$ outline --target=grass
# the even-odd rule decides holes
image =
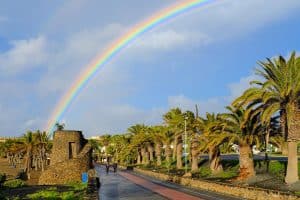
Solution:
[[[5,182],[4,182],[3,186],[9,188],[17,188],[25,186],[25,182],[19,179],[15,179],[13,180],[9,180]]]
[[[67,186],[72,187],[74,191],[82,191],[87,189],[87,183],[74,182],[70,182],[72,183],[67,184]]]
[[[70,187],[70,191],[58,191],[58,188],[56,187],[50,187],[45,190],[43,190],[36,192],[32,194],[27,194],[26,197],[30,199],[36,200],[41,199],[51,200],[53,199],[68,200],[79,199],[77,200],[83,199],[85,188],[86,190],[86,184],[76,183],[67,184],[69,185],[67,186]]]
[[[0,189],[0,199],[6,200],[21,199],[31,199],[35,200],[40,199],[50,200],[54,199],[65,200],[79,200],[83,199],[86,194],[87,190],[87,184],[82,183],[78,182],[75,182],[64,185],[52,186],[30,186],[22,188],[19,187],[22,187],[24,182],[18,179],[14,179],[16,180],[7,181],[5,182],[5,186],[2,188],[5,190]]]
[[[52,191],[46,190],[44,191],[40,191],[32,194],[28,194],[26,197],[30,199],[36,200],[43,199],[52,200],[59,199],[59,192],[51,190]]]

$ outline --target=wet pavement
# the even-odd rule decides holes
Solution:
[[[123,177],[117,173],[109,172],[107,175],[104,167],[96,167],[97,171],[100,175],[100,179],[101,185],[99,192],[99,196],[100,200],[155,200],[163,200],[167,199],[155,193],[136,184]]]
[[[229,196],[207,191],[201,190],[196,190],[182,186],[177,184],[169,183],[138,174],[131,171],[121,171],[114,173],[111,171],[107,174],[104,166],[100,167],[99,164],[96,169],[100,175],[101,186],[99,190],[99,196],[100,200],[162,200],[166,199],[179,200],[220,200],[218,199],[227,200],[240,200],[240,198]]]

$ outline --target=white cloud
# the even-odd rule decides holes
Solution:
[[[202,115],[203,115],[207,112],[222,112],[225,110],[224,107],[224,101],[220,97],[212,98],[205,100],[199,101],[201,100],[194,100],[187,97],[181,94],[182,95],[172,96],[168,97],[168,104],[169,108],[171,108],[178,107],[183,109],[184,110],[189,110],[195,112],[195,106],[197,105],[199,110],[199,114]]]
[[[178,107],[183,108],[181,109],[186,110],[195,111],[195,105],[198,105],[200,115],[206,114],[204,113],[209,112],[213,112],[217,113],[224,112],[225,110],[225,106],[230,105],[230,104],[233,100],[241,95],[244,91],[250,87],[250,82],[254,80],[261,80],[261,78],[253,74],[250,75],[245,77],[239,78],[241,79],[237,82],[230,83],[227,85],[228,91],[228,95],[226,96],[218,96],[204,100],[197,100],[191,99],[187,97],[184,95],[169,96],[168,98],[168,102],[169,108]]]
[[[174,50],[177,47],[190,47],[190,45],[196,46],[197,45],[202,44],[206,44],[210,42],[210,38],[208,36],[201,34],[185,31],[180,31],[172,29],[168,29],[163,31],[158,31],[152,32],[141,37],[133,46],[138,49],[141,50],[146,49],[150,49],[155,51],[162,50],[166,51],[170,50]]]
[[[250,87],[250,82],[256,80],[261,80],[261,78],[256,75],[252,74],[253,75],[248,75],[250,76],[239,78],[241,79],[237,82],[228,84],[229,92],[230,90],[230,95],[227,97],[229,101],[231,101],[243,94],[244,91]]]
[[[201,114],[208,112],[221,112],[228,103],[240,94],[248,87],[248,83],[254,76],[242,77],[237,83],[228,84],[228,97],[215,97],[204,100],[194,100],[182,94],[168,97],[168,105],[162,105],[162,108],[145,109],[136,107],[122,102],[128,95],[137,92],[135,86],[130,85],[131,72],[128,68],[132,59],[145,59],[147,54],[151,54],[152,58],[159,59],[166,53],[171,51],[195,46],[199,47],[212,44],[229,38],[234,39],[244,34],[248,34],[269,23],[287,16],[299,8],[300,1],[296,0],[284,1],[279,0],[265,1],[258,0],[246,1],[240,1],[224,0],[212,5],[210,9],[206,9],[202,12],[201,8],[178,18],[173,22],[168,23],[144,35],[132,44],[126,51],[126,58],[122,58],[123,63],[118,59],[113,63],[106,66],[93,81],[74,103],[70,111],[65,118],[67,127],[80,129],[85,126],[87,133],[92,134],[104,131],[114,132],[126,129],[129,125],[142,122],[149,123],[155,123],[161,121],[161,115],[170,107],[180,106],[184,109],[194,110],[197,103]],[[108,21],[96,14],[86,20],[82,19],[86,12],[90,12],[88,4],[83,1],[76,0],[61,6],[57,14],[53,18],[44,35],[34,38],[16,41],[12,43],[12,48],[8,51],[0,54],[0,67],[1,77],[10,74],[17,74],[43,66],[47,68],[45,73],[41,74],[40,81],[34,85],[29,85],[19,82],[15,85],[6,84],[1,80],[0,92],[11,99],[28,91],[34,96],[54,94],[49,100],[52,104],[40,105],[49,108],[48,115],[61,94],[65,91],[89,62],[96,57],[113,41],[128,30],[129,25],[137,23],[137,17],[127,22],[113,23],[117,21]],[[11,124],[19,123],[26,126],[36,127],[42,123],[42,118],[38,120],[27,112],[30,108],[9,109],[2,106],[0,110],[7,114],[0,116],[1,130],[12,130]],[[126,20],[130,19],[129,15],[137,15],[133,12],[126,12]],[[101,20],[104,25],[93,26]],[[55,32],[59,32],[59,39],[55,38]],[[156,11],[156,6],[151,12]],[[120,17],[125,13],[120,12]],[[85,9],[81,9],[84,3]],[[0,23],[4,19],[0,17]],[[101,5],[105,3],[99,1]]]
[[[46,39],[43,37],[38,37],[36,38],[29,39],[27,40],[23,40],[13,41],[12,44],[13,47],[9,50],[0,55],[0,69],[2,73],[9,74],[14,74],[18,73],[35,68],[42,64],[46,60],[47,56],[46,49]]]

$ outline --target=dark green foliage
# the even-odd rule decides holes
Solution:
[[[269,165],[269,173],[275,175],[279,177],[284,177],[285,173],[285,163],[283,162],[275,161],[271,161]]]
[[[200,167],[199,172],[200,177],[207,177],[211,175],[212,173],[209,167]]]
[[[0,188],[2,185],[6,180],[6,174],[0,174]]]
[[[35,200],[43,199],[52,200],[59,199],[59,193],[56,191],[51,191],[48,190],[44,191],[39,191],[39,192],[27,195],[28,198]]]
[[[19,171],[16,177],[17,179],[26,180],[27,180],[27,176],[26,172],[22,171]]]
[[[15,180],[11,180],[4,182],[3,186],[6,187],[10,188],[14,188],[23,187],[25,184],[25,182],[19,179],[13,179]]]
[[[212,173],[209,167],[207,166],[201,166],[198,171],[193,173],[192,176],[194,178],[205,178],[209,177]]]

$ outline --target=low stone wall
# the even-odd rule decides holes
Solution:
[[[197,180],[189,178],[185,178],[176,176],[172,176],[164,174],[146,170],[135,168],[134,167],[134,171],[148,176],[156,178],[163,181],[169,181],[177,183],[182,185],[191,187],[192,188],[206,190],[235,196],[248,199],[261,200],[293,200],[300,199],[299,197],[287,194],[283,194],[282,192],[273,191],[261,189],[250,187],[245,187],[231,186],[226,184],[210,182],[208,181]]]
[[[62,184],[66,184],[72,182],[81,182],[81,177],[83,172],[87,172],[88,171],[90,166],[89,165],[90,159],[88,154],[86,154],[86,155],[80,158],[79,158],[68,160],[64,162],[56,163],[55,165],[51,166],[41,174],[39,181],[39,185],[45,185]]]

